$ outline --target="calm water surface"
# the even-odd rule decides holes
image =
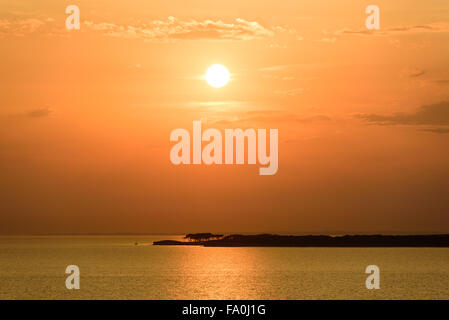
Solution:
[[[150,236],[146,237],[0,237],[0,299],[449,299],[449,248],[216,248],[152,246],[154,240],[181,238],[174,236]],[[372,264],[379,265],[381,272],[381,290],[367,290],[365,286],[365,267]],[[65,287],[65,267],[72,264],[79,266],[81,273],[81,289],[68,291]]]

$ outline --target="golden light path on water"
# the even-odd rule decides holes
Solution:
[[[208,299],[449,299],[449,248],[244,248],[221,248],[190,246],[152,246],[153,241],[165,239],[180,239],[181,236],[150,236],[140,237],[0,237],[0,299]],[[365,285],[365,268],[375,262],[381,269],[381,290],[366,290]],[[81,272],[81,290],[72,291],[65,289],[65,267],[72,264],[78,265]]]

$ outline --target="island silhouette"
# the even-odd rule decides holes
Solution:
[[[208,233],[198,233],[194,234],[188,234],[183,238],[187,241],[165,240],[153,242],[153,245],[167,245],[171,246],[188,245],[212,247],[449,247],[449,234],[421,235],[344,235],[340,236],[320,235],[309,235],[301,236],[289,235],[267,234],[246,235],[240,234],[233,234],[225,236]]]

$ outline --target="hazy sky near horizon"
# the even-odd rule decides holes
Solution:
[[[44,0],[38,2],[0,0],[0,233],[185,232],[343,231],[348,232],[449,232],[449,0],[413,0],[225,1],[196,0],[188,1],[133,1],[77,0],[72,2]],[[170,132],[178,127],[192,130],[193,120],[201,120],[205,128],[279,128],[279,170],[275,176],[259,176],[258,165],[230,166],[175,166],[170,163]],[[232,74],[230,84],[220,89],[212,88],[201,78],[206,69],[215,62],[225,65]],[[68,32],[65,27],[65,7],[70,4],[78,4],[81,14],[81,30]],[[381,12],[381,30],[367,33],[365,7],[370,4],[379,5]]]

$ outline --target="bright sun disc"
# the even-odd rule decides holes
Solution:
[[[209,85],[215,88],[220,88],[224,86],[229,82],[230,78],[230,74],[228,70],[225,66],[219,64],[215,64],[211,66],[210,66],[206,72],[205,77],[206,80]]]

